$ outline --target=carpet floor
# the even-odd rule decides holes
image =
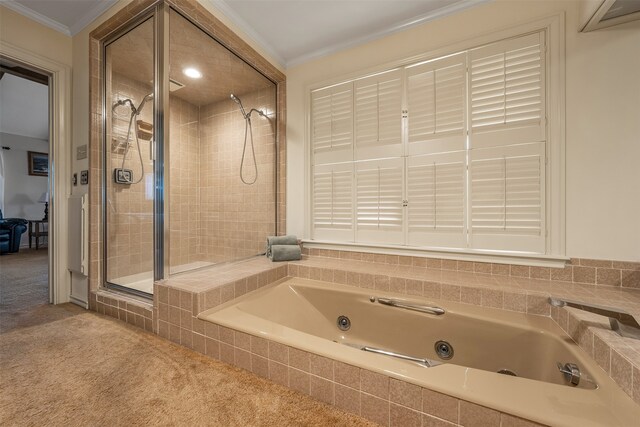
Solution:
[[[7,291],[2,300],[2,311],[13,310],[10,316],[3,316],[0,321],[14,320],[0,335],[0,426],[156,426],[374,426],[368,421],[341,411],[249,373],[214,360],[114,319],[68,304],[57,306],[36,303],[30,306]],[[29,286],[29,280],[24,278],[4,259],[0,259],[1,281],[2,290],[8,289],[7,280],[23,280],[22,285]],[[11,303],[20,301],[26,305],[11,308]]]

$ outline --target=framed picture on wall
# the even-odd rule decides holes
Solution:
[[[48,160],[48,153],[44,153],[28,151],[28,174],[34,176],[48,176],[48,167],[49,169]]]

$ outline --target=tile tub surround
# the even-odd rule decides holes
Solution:
[[[640,289],[640,262],[572,258],[564,268],[539,267],[522,265],[464,261],[460,260],[378,254],[374,253],[310,248],[305,248],[303,252],[314,257],[333,258],[369,262],[381,264],[420,267],[438,270],[470,272],[503,276],[585,284]]]
[[[559,309],[548,304],[548,296],[571,298],[590,303],[616,307],[625,310],[640,320],[640,291],[636,289],[582,284],[547,280],[410,266],[314,256],[304,256],[302,261],[289,262],[289,276],[307,278],[360,287],[382,292],[389,291],[414,296],[419,296],[551,317],[590,355],[625,392],[640,404],[640,341],[622,337],[611,331],[606,318],[570,308]]]
[[[363,417],[383,426],[409,427],[414,426],[460,426],[505,427],[510,426],[533,427],[541,424],[446,395],[407,382],[291,347],[263,338],[237,331],[205,321],[205,331],[193,345],[193,350],[241,368],[346,411]]]
[[[149,332],[156,332],[153,326],[153,305],[148,301],[109,291],[100,291],[94,292],[92,291],[89,296],[89,309],[97,312],[123,321],[131,325],[136,326]]]

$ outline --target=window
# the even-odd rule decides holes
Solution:
[[[408,65],[374,75],[311,91],[311,233],[314,240],[404,246],[416,248],[502,251],[541,254],[546,253],[547,179],[547,67],[546,30],[503,40],[420,63]]]

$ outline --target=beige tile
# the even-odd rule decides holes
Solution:
[[[197,334],[193,334],[192,341],[192,349],[202,354],[206,354],[206,339],[203,335]]]
[[[458,422],[458,399],[427,389],[422,388],[422,412],[444,420],[456,423]]]
[[[482,289],[482,306],[486,307],[495,308],[499,308],[499,309],[503,308],[503,291],[499,290],[489,289]]]
[[[481,289],[477,288],[461,286],[460,302],[464,303],[469,304],[480,306],[482,301],[482,293]]]
[[[248,334],[242,332],[236,331],[235,330],[234,336],[235,342],[235,346],[241,349],[246,351],[250,351],[251,347],[251,336]]]
[[[612,268],[612,261],[608,260],[583,259],[581,259],[583,258],[579,259],[580,266],[600,267],[603,268]]]
[[[209,338],[213,338],[214,339],[219,340],[220,337],[219,332],[219,326],[210,322],[205,322],[205,336]]]
[[[251,336],[250,341],[250,346],[251,352],[260,356],[264,357],[268,357],[268,340],[260,337]]]
[[[432,282],[427,281],[423,282],[423,296],[427,298],[441,299],[441,285],[436,282]]]
[[[615,286],[621,286],[621,270],[616,269],[600,268],[596,268],[596,284],[600,285]]]
[[[224,343],[220,343],[220,360],[226,363],[230,364],[234,364],[235,362],[235,351],[233,346]]]
[[[376,275],[374,281],[375,279],[375,290],[382,291],[389,291],[390,289],[390,281],[389,276],[381,275]]]
[[[305,372],[309,372],[310,368],[310,355],[308,352],[294,348],[295,347],[289,347],[289,360],[288,364],[293,367],[297,369],[301,370]]]
[[[337,384],[335,384],[335,406],[345,411],[360,416],[360,397],[361,393],[355,389]]]
[[[314,375],[333,381],[334,376],[333,373],[333,362],[331,359],[311,353],[309,353],[309,372]]]
[[[567,266],[563,268],[550,268],[550,276],[551,280],[570,282],[573,280],[573,266]]]
[[[640,404],[640,369],[634,366],[633,371],[633,381],[632,390],[633,396],[632,396],[635,402]]]
[[[421,413],[410,409],[405,407],[394,404],[390,404],[390,410],[389,425],[392,427],[421,427],[422,423],[421,417]]]
[[[391,277],[390,280],[390,285],[389,290],[392,292],[403,293],[403,295],[406,291],[405,282],[405,278]],[[405,258],[407,257],[402,257]]]
[[[391,378],[389,385],[389,397],[390,401],[418,411],[422,410],[422,391],[420,387],[406,382]]]
[[[269,379],[281,385],[288,386],[289,382],[288,375],[288,368],[286,365],[269,360]]]
[[[334,404],[335,398],[334,393],[334,389],[335,383],[326,379],[318,377],[314,375],[310,375],[310,380],[309,384],[310,388],[310,396],[319,400],[325,402],[329,404]]]
[[[388,400],[389,398],[389,379],[387,376],[363,369],[361,371],[361,389],[362,391],[383,399]]]
[[[505,310],[520,312],[526,312],[526,294],[522,293],[504,292],[504,297],[503,306]]]
[[[474,262],[474,272],[478,273],[491,274],[492,270],[492,265],[491,263],[479,262]]]
[[[310,391],[310,375],[306,372],[300,371],[300,370],[289,367],[289,387],[295,390],[304,394],[309,395]]]
[[[360,368],[347,364],[338,361],[334,361],[334,374],[335,382],[349,387],[358,390],[360,389]]]
[[[460,300],[461,290],[460,286],[447,284],[441,284],[441,298],[448,301],[459,302]]]
[[[251,354],[249,351],[245,351],[235,347],[235,355],[234,364],[239,367],[248,371],[251,371]]]
[[[518,277],[526,277],[524,278],[530,277],[530,267],[528,266],[516,265],[511,265],[510,274],[511,276]]]
[[[595,284],[596,274],[596,270],[594,267],[590,267],[574,266],[573,269],[573,282],[580,283]]]
[[[552,270],[548,267],[531,267],[530,270],[530,277],[533,278],[537,279],[550,280],[550,270]]]
[[[205,352],[207,356],[217,359],[220,359],[220,345],[219,341],[210,338],[206,338],[205,341]]]
[[[251,354],[251,371],[255,374],[264,378],[269,378],[268,358],[262,357],[255,354]]]
[[[501,418],[499,412],[488,408],[465,401],[460,401],[460,424],[466,427],[500,427]]]
[[[406,279],[406,293],[409,295],[418,296],[422,296],[423,292],[423,282],[420,280],[410,279]]]
[[[527,314],[535,314],[539,315],[550,316],[551,311],[551,307],[548,301],[548,297],[544,297],[539,295],[527,294]]]
[[[455,260],[442,259],[442,261],[441,266],[442,270],[457,270],[458,268],[457,263],[459,263]]]
[[[611,377],[623,391],[630,395],[632,394],[633,383],[632,381],[633,369],[631,363],[626,358],[622,356],[616,351],[612,349],[611,354]]]
[[[623,287],[636,289],[640,288],[640,271],[626,270],[621,270],[621,284]]]
[[[286,345],[280,344],[269,340],[269,359],[282,364],[288,364],[289,359],[288,348]]]
[[[429,262],[429,259],[420,257],[412,257],[412,266],[417,267],[423,268],[428,266]]]
[[[470,272],[474,271],[474,263],[469,261],[458,261],[457,264],[457,270]]]
[[[220,341],[222,342],[233,346],[235,342],[234,339],[235,337],[234,330],[224,327],[220,327],[219,329],[220,337]]]
[[[362,392],[361,397],[361,416],[383,426],[388,426],[389,424],[390,406],[389,401],[378,398]]]
[[[491,274],[496,275],[510,276],[510,265],[508,264],[491,264]]]

